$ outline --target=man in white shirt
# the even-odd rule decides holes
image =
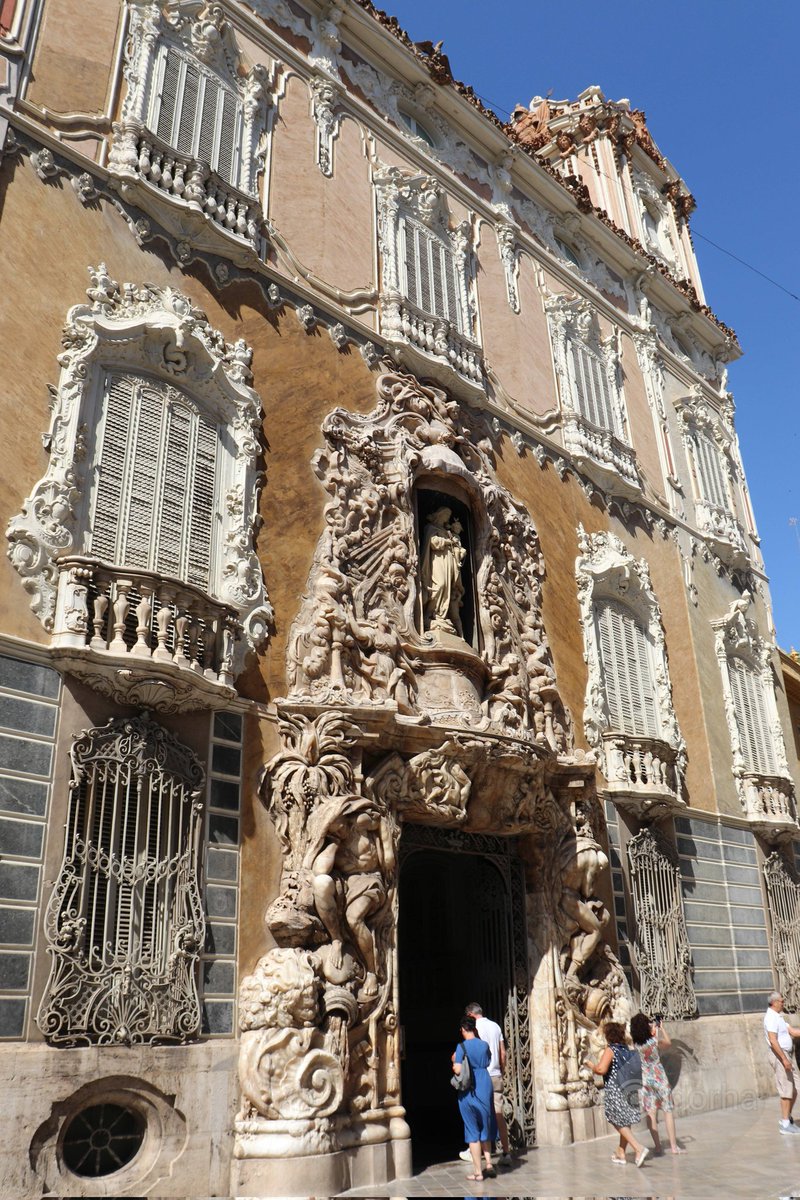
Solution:
[[[776,1086],[781,1106],[781,1119],[779,1127],[781,1134],[794,1135],[800,1134],[800,1127],[794,1125],[791,1116],[794,1103],[800,1090],[800,1074],[794,1056],[793,1039],[800,1038],[800,1028],[790,1027],[782,1015],[785,1000],[779,992],[772,992],[768,998],[768,1006],[764,1019],[765,1036],[772,1055],[772,1063],[775,1073]]]
[[[506,1049],[502,1030],[499,1025],[484,1016],[481,1006],[477,1003],[469,1003],[465,1010],[466,1015],[473,1016],[476,1020],[478,1036],[489,1045],[491,1056],[488,1072],[492,1080],[494,1096],[494,1107],[498,1130],[502,1148],[502,1153],[498,1161],[500,1166],[511,1166],[511,1160],[507,1125],[502,1111],[503,1091],[503,1074],[506,1062]],[[460,1156],[470,1162],[468,1150]]]

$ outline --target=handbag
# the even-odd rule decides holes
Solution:
[[[460,1063],[461,1069],[459,1075],[453,1074],[450,1080],[451,1085],[455,1090],[459,1096],[471,1092],[474,1088],[473,1072],[467,1054],[465,1045],[462,1041],[462,1046],[464,1050],[464,1057]]]
[[[615,1072],[614,1081],[626,1100],[638,1108],[638,1092],[642,1085],[642,1070],[641,1057],[638,1051],[629,1049],[625,1047],[618,1047],[619,1063]]]

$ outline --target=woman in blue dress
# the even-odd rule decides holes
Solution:
[[[466,1053],[472,1071],[474,1084],[472,1090],[458,1096],[458,1103],[464,1126],[464,1135],[472,1157],[474,1172],[466,1179],[479,1181],[486,1177],[494,1177],[496,1173],[492,1163],[491,1152],[497,1138],[497,1128],[494,1110],[494,1101],[492,1081],[487,1069],[491,1059],[491,1052],[488,1044],[478,1037],[475,1017],[465,1016],[461,1024],[461,1042],[452,1057],[454,1074],[461,1074],[461,1064]],[[484,1159],[483,1170],[481,1166],[481,1152]]]

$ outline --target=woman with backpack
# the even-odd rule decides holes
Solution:
[[[473,1173],[465,1178],[471,1181],[480,1181],[487,1177],[493,1177],[497,1174],[492,1163],[491,1152],[497,1137],[492,1080],[487,1070],[492,1056],[489,1045],[478,1036],[476,1019],[472,1016],[464,1016],[461,1022],[461,1041],[452,1058],[454,1076],[458,1077],[458,1082],[454,1081],[458,1095],[458,1103],[464,1126],[464,1137],[469,1146],[473,1164]],[[464,1090],[465,1076],[469,1076],[469,1083]],[[481,1151],[486,1165],[481,1167]]]
[[[611,1157],[616,1165],[626,1165],[626,1150],[628,1145],[634,1150],[636,1167],[641,1167],[648,1155],[648,1149],[639,1143],[629,1127],[641,1119],[641,1112],[630,1101],[631,1097],[638,1098],[635,1073],[625,1070],[627,1064],[638,1067],[638,1054],[626,1045],[624,1025],[610,1020],[604,1024],[602,1031],[608,1043],[598,1063],[586,1062],[587,1067],[595,1073],[605,1077],[604,1097],[604,1110],[606,1118],[619,1134],[619,1147]],[[625,1076],[632,1076],[627,1082]]]
[[[638,1012],[630,1021],[631,1038],[641,1057],[642,1065],[642,1104],[653,1139],[656,1154],[661,1154],[661,1143],[657,1125],[659,1108],[663,1112],[672,1154],[686,1153],[678,1144],[676,1138],[672,1093],[659,1053],[659,1046],[667,1047],[672,1043],[663,1028],[660,1017],[653,1021],[644,1013]]]

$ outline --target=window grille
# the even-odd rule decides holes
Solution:
[[[788,1010],[795,1012],[800,1004],[800,883],[778,851],[773,851],[765,861],[764,872],[772,932],[772,948],[773,960],[779,979],[779,986]]]
[[[162,45],[159,50],[155,88],[153,93],[150,126],[156,136],[178,153],[205,162],[227,183],[238,186],[242,146],[243,116],[241,100],[232,89],[201,63],[172,46]]]
[[[198,877],[204,771],[194,754],[160,726],[140,718],[118,718],[78,735],[72,747],[72,775],[64,857],[61,870],[47,909],[45,929],[52,961],[50,976],[39,1010],[38,1023],[47,1040],[58,1043],[127,1044],[160,1040],[184,1041],[197,1033],[201,1019],[195,971],[205,932]]]
[[[217,426],[202,415],[184,392],[146,377],[129,374],[112,374],[107,377],[103,405],[103,428],[91,522],[91,553],[110,564],[153,570],[209,590],[219,434]]]
[[[643,1012],[677,1018],[695,1015],[697,1007],[691,977],[691,956],[682,903],[680,868],[676,852],[650,828],[644,828],[629,841],[627,850],[636,929],[634,949],[640,984],[640,1005]]]
[[[584,418],[598,428],[606,430],[622,438],[624,434],[615,405],[607,366],[601,357],[592,347],[578,341],[570,340],[570,351],[574,380],[576,402],[579,411]]]
[[[691,437],[696,465],[698,489],[703,500],[720,508],[730,509],[730,503],[718,447],[707,434],[696,430]]]
[[[646,632],[629,609],[614,601],[602,601],[594,605],[594,610],[610,731],[645,737],[660,737],[660,726],[649,644]]]
[[[733,655],[728,658],[728,669],[735,716],[745,771],[764,775],[773,775],[777,773],[777,763],[771,734],[763,681],[759,673],[739,656]]]
[[[453,252],[434,232],[406,216],[403,220],[404,252],[407,298],[422,311],[449,321],[464,333],[458,297],[458,272]]]

